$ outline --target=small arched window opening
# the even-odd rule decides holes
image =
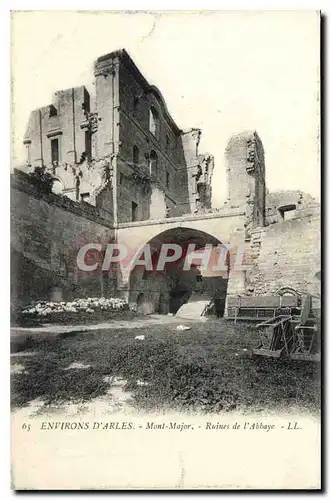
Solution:
[[[138,204],[132,201],[132,217],[131,217],[133,222],[137,221],[138,219]]]
[[[159,140],[160,128],[159,116],[155,108],[152,106],[149,111],[149,129],[152,134]]]
[[[135,144],[133,147],[133,162],[134,166],[138,166],[139,164],[139,149]]]
[[[55,167],[59,165],[59,142],[58,138],[56,138],[51,140],[51,158],[52,166]]]
[[[150,153],[149,163],[149,167],[150,175],[157,176],[158,166],[158,158],[157,154],[153,149]]]
[[[68,273],[69,275],[68,269],[68,265],[66,261],[64,256],[62,254],[60,257],[60,273],[63,278],[68,278]]]
[[[56,109],[54,105],[50,105],[49,110],[49,117],[53,117],[58,115],[57,109]]]
[[[133,113],[136,114],[138,110],[139,102],[139,98],[138,96],[134,96],[133,101]]]
[[[166,146],[166,152],[169,152],[170,148],[170,140],[168,135],[166,135],[166,143],[165,148]]]

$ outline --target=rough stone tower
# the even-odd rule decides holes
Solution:
[[[188,174],[188,190],[190,207],[190,211],[193,213],[211,209],[211,197],[212,193],[211,188],[212,178],[214,166],[214,157],[208,153],[204,154],[199,154],[199,145],[201,134],[201,130],[196,128],[192,128],[182,132],[181,136],[183,148]]]
[[[239,134],[232,136],[228,143],[225,153],[228,191],[228,196],[227,203],[232,206],[241,206],[245,209],[247,218],[246,223],[246,227],[247,239],[249,239],[251,229],[257,227],[265,225],[265,198],[266,194],[265,177],[265,168],[264,151],[262,142],[256,131],[246,131]]]
[[[96,106],[99,120],[97,137],[95,143],[95,150],[96,158],[101,158],[110,157],[118,153],[119,137],[119,76],[120,50],[98,58],[94,65],[94,69],[96,96]]]

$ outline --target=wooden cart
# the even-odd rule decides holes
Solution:
[[[294,360],[313,361],[320,361],[320,347],[319,328],[312,313],[312,297],[309,295],[301,295],[300,305],[293,314],[285,315],[279,315],[257,325],[257,328],[260,334],[260,343],[258,347],[252,351],[254,354],[278,358],[282,356],[288,357]]]
[[[277,358],[286,355],[288,356],[292,350],[294,341],[293,331],[291,321],[292,315],[280,315],[261,323],[256,326],[260,335],[260,343],[258,347],[252,351],[254,354],[259,355]]]
[[[312,298],[309,294],[303,297],[300,317],[291,319],[294,335],[294,341],[290,356],[292,360],[315,361],[320,361],[320,330],[315,318],[312,314]]]

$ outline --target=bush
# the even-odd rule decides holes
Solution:
[[[31,182],[37,188],[38,192],[48,194],[52,192],[53,185],[54,179],[53,175],[46,171],[46,167],[36,167],[32,173],[28,174]]]

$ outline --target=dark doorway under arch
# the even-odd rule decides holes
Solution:
[[[168,314],[169,310],[169,296],[167,293],[163,292],[161,292],[159,298],[159,302],[158,313],[161,314]]]
[[[153,270],[147,270],[141,265],[135,267],[130,274],[130,302],[137,304],[138,311],[147,314],[153,312],[157,312],[161,314],[176,313],[181,306],[187,302],[216,300],[212,312],[219,317],[223,316],[228,282],[228,267],[221,272],[213,272],[212,267],[200,271],[199,266],[192,263],[190,269],[185,268],[184,263],[186,256],[192,253],[190,244],[195,244],[195,251],[199,251],[209,245],[214,249],[224,248],[221,242],[213,236],[200,230],[189,228],[177,227],[161,233],[147,242],[151,250]],[[157,265],[162,245],[166,243],[175,244],[182,246],[182,256],[178,261],[166,264],[165,268],[157,271]]]

